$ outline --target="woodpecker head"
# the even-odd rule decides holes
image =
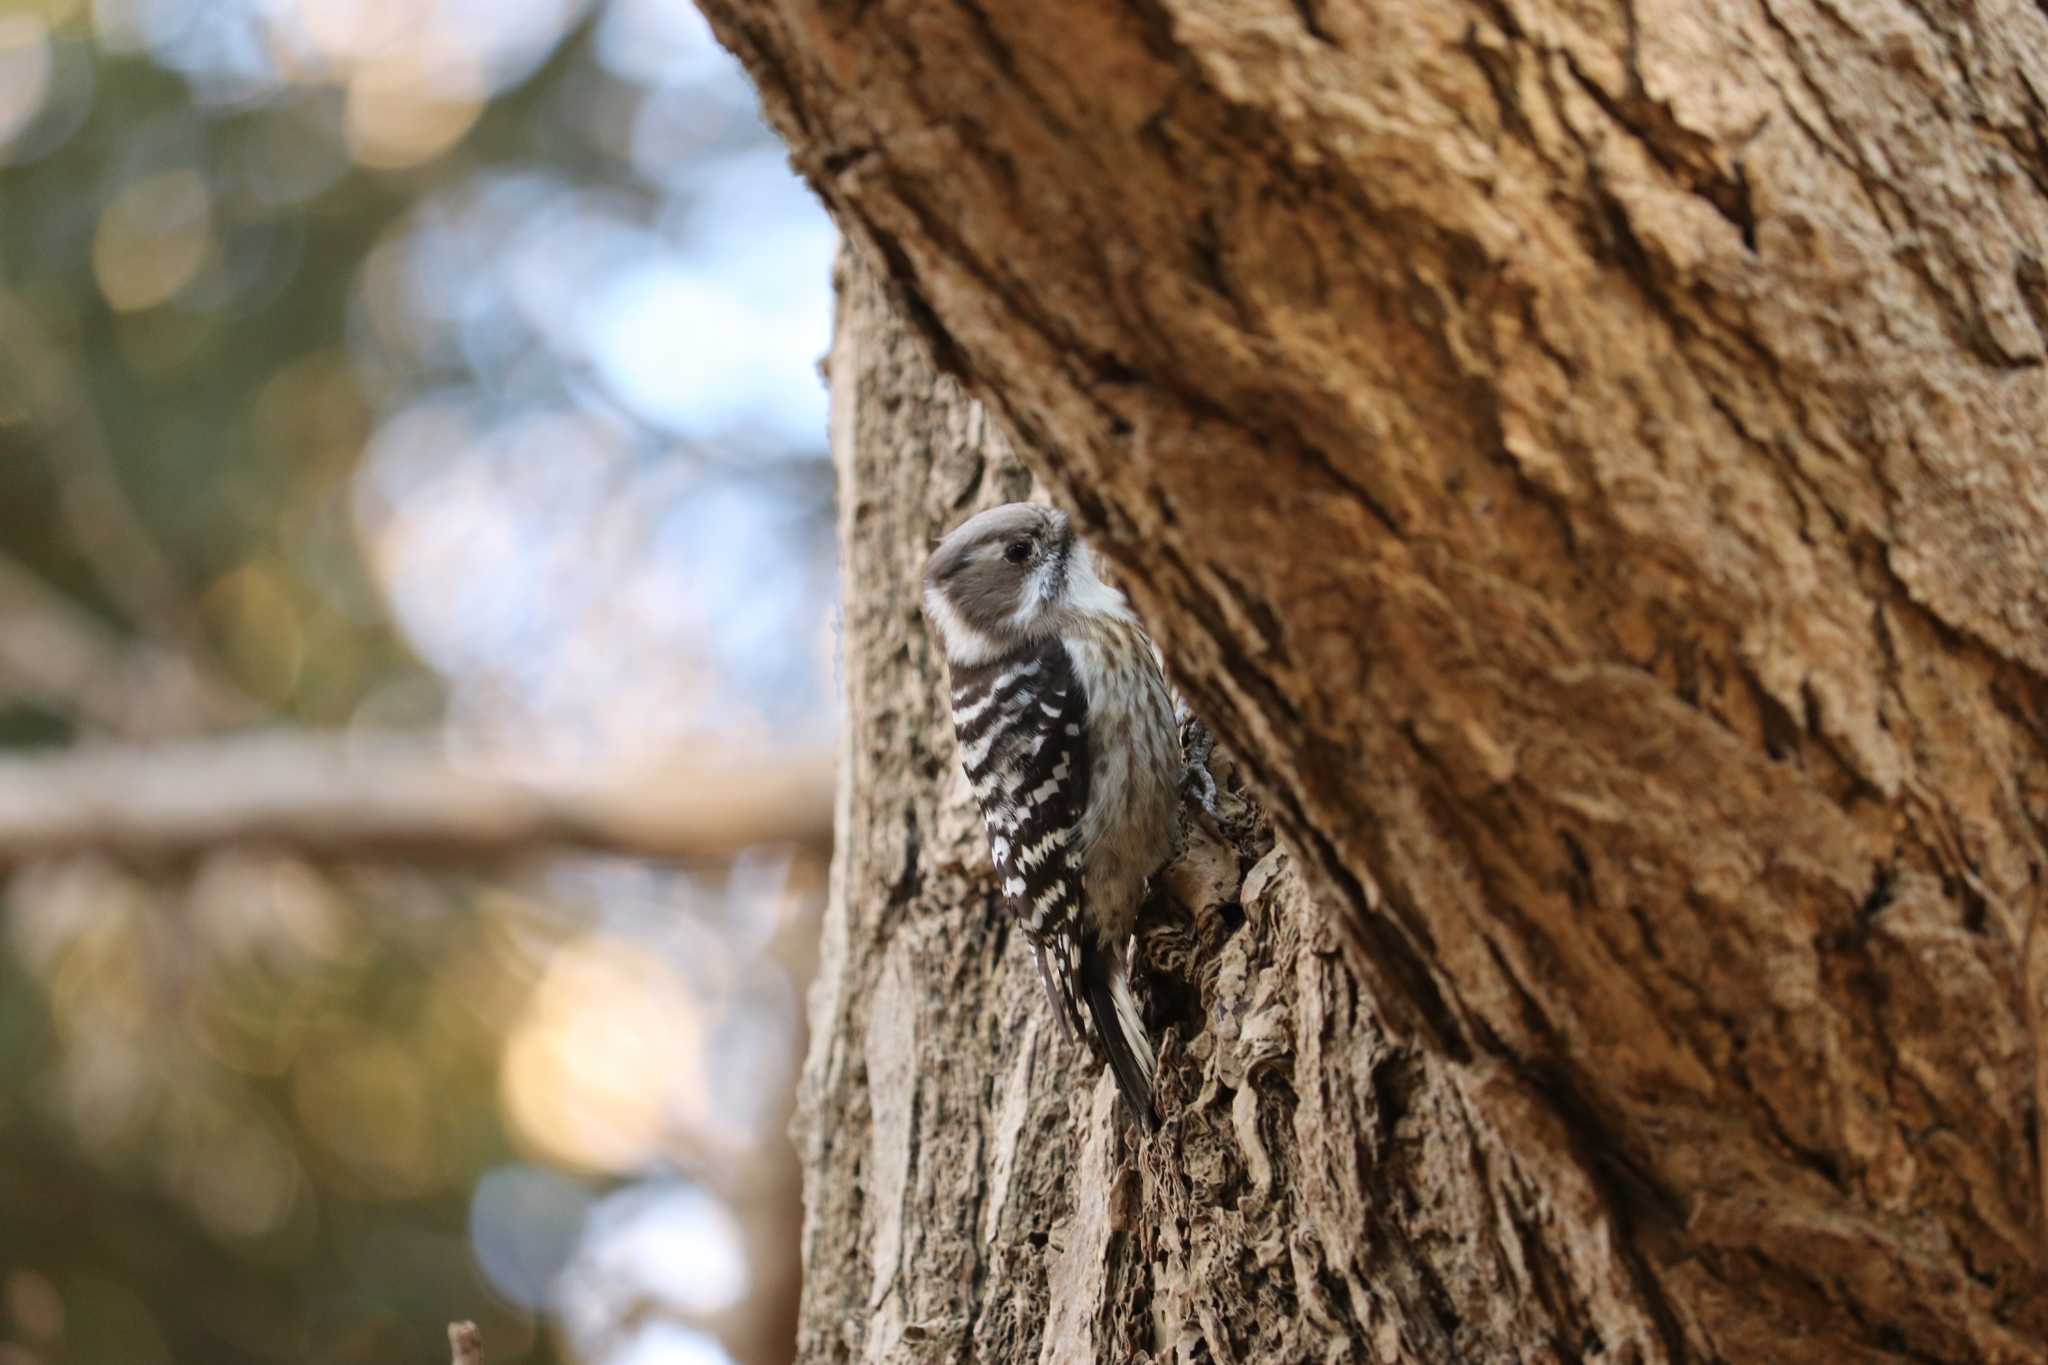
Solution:
[[[1097,577],[1086,546],[1075,537],[1064,512],[1027,503],[1011,503],[979,513],[946,536],[925,564],[923,597],[924,611],[944,643],[949,660],[965,666],[989,661],[1022,643],[1060,631],[1074,612],[1124,612],[1123,597]]]

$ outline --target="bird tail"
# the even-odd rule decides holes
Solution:
[[[1102,1048],[1128,1110],[1147,1132],[1158,1129],[1158,1116],[1153,1102],[1156,1060],[1131,988],[1128,947],[1113,949],[1100,945],[1092,933],[1081,936],[1079,971],[1081,989]]]
[[[1063,975],[1063,963],[1057,966],[1049,960],[1048,953],[1056,950],[1055,946],[1035,939],[1030,946],[1052,1013],[1058,1021],[1063,1039],[1071,1044],[1077,1027],[1086,1028],[1079,1012],[1080,1006],[1073,994],[1074,987],[1070,979]]]

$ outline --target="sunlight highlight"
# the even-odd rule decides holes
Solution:
[[[549,1157],[572,1166],[594,1171],[627,1171],[653,1158],[668,1136],[698,1120],[703,1106],[699,1016],[683,982],[667,964],[651,953],[609,938],[591,938],[563,947],[550,964],[506,1050],[501,1079],[506,1107],[516,1128]]]
[[[206,183],[195,169],[183,168],[140,177],[121,188],[100,218],[93,246],[94,271],[102,292],[113,309],[126,312],[152,308],[169,301],[195,280],[214,246],[210,197]]]

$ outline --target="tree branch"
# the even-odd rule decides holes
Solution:
[[[560,845],[666,858],[718,857],[760,843],[830,844],[832,805],[829,761],[815,756],[657,760],[589,774],[513,768],[499,761],[455,761],[429,736],[321,735],[270,732],[157,746],[102,746],[0,760],[0,866],[44,855],[94,850],[140,859],[178,859],[233,844],[269,844],[319,856],[441,859],[515,856],[541,846]]]
[[[143,640],[128,641],[19,564],[0,557],[0,689],[71,717],[87,728],[118,736],[139,738],[248,722],[260,714],[261,706],[180,653]]]
[[[0,360],[9,376],[29,376],[33,382],[12,384],[9,392],[38,432],[38,443],[58,490],[57,511],[100,587],[139,630],[154,633],[198,662],[210,652],[192,605],[175,568],[135,508],[120,480],[100,421],[70,366],[62,362],[52,341],[30,311],[8,298],[0,298]]]

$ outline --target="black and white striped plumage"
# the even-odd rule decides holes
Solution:
[[[977,515],[945,538],[926,565],[923,606],[948,656],[954,720],[963,764],[983,812],[1002,899],[1030,942],[1053,1009],[1067,1035],[1080,1034],[1109,1062],[1129,1109],[1149,1128],[1157,1124],[1153,1100],[1154,1056],[1130,987],[1130,938],[1146,881],[1169,854],[1182,760],[1171,702],[1152,647],[1121,594],[1101,581],[1061,512],[1030,504],[1011,504]]]

